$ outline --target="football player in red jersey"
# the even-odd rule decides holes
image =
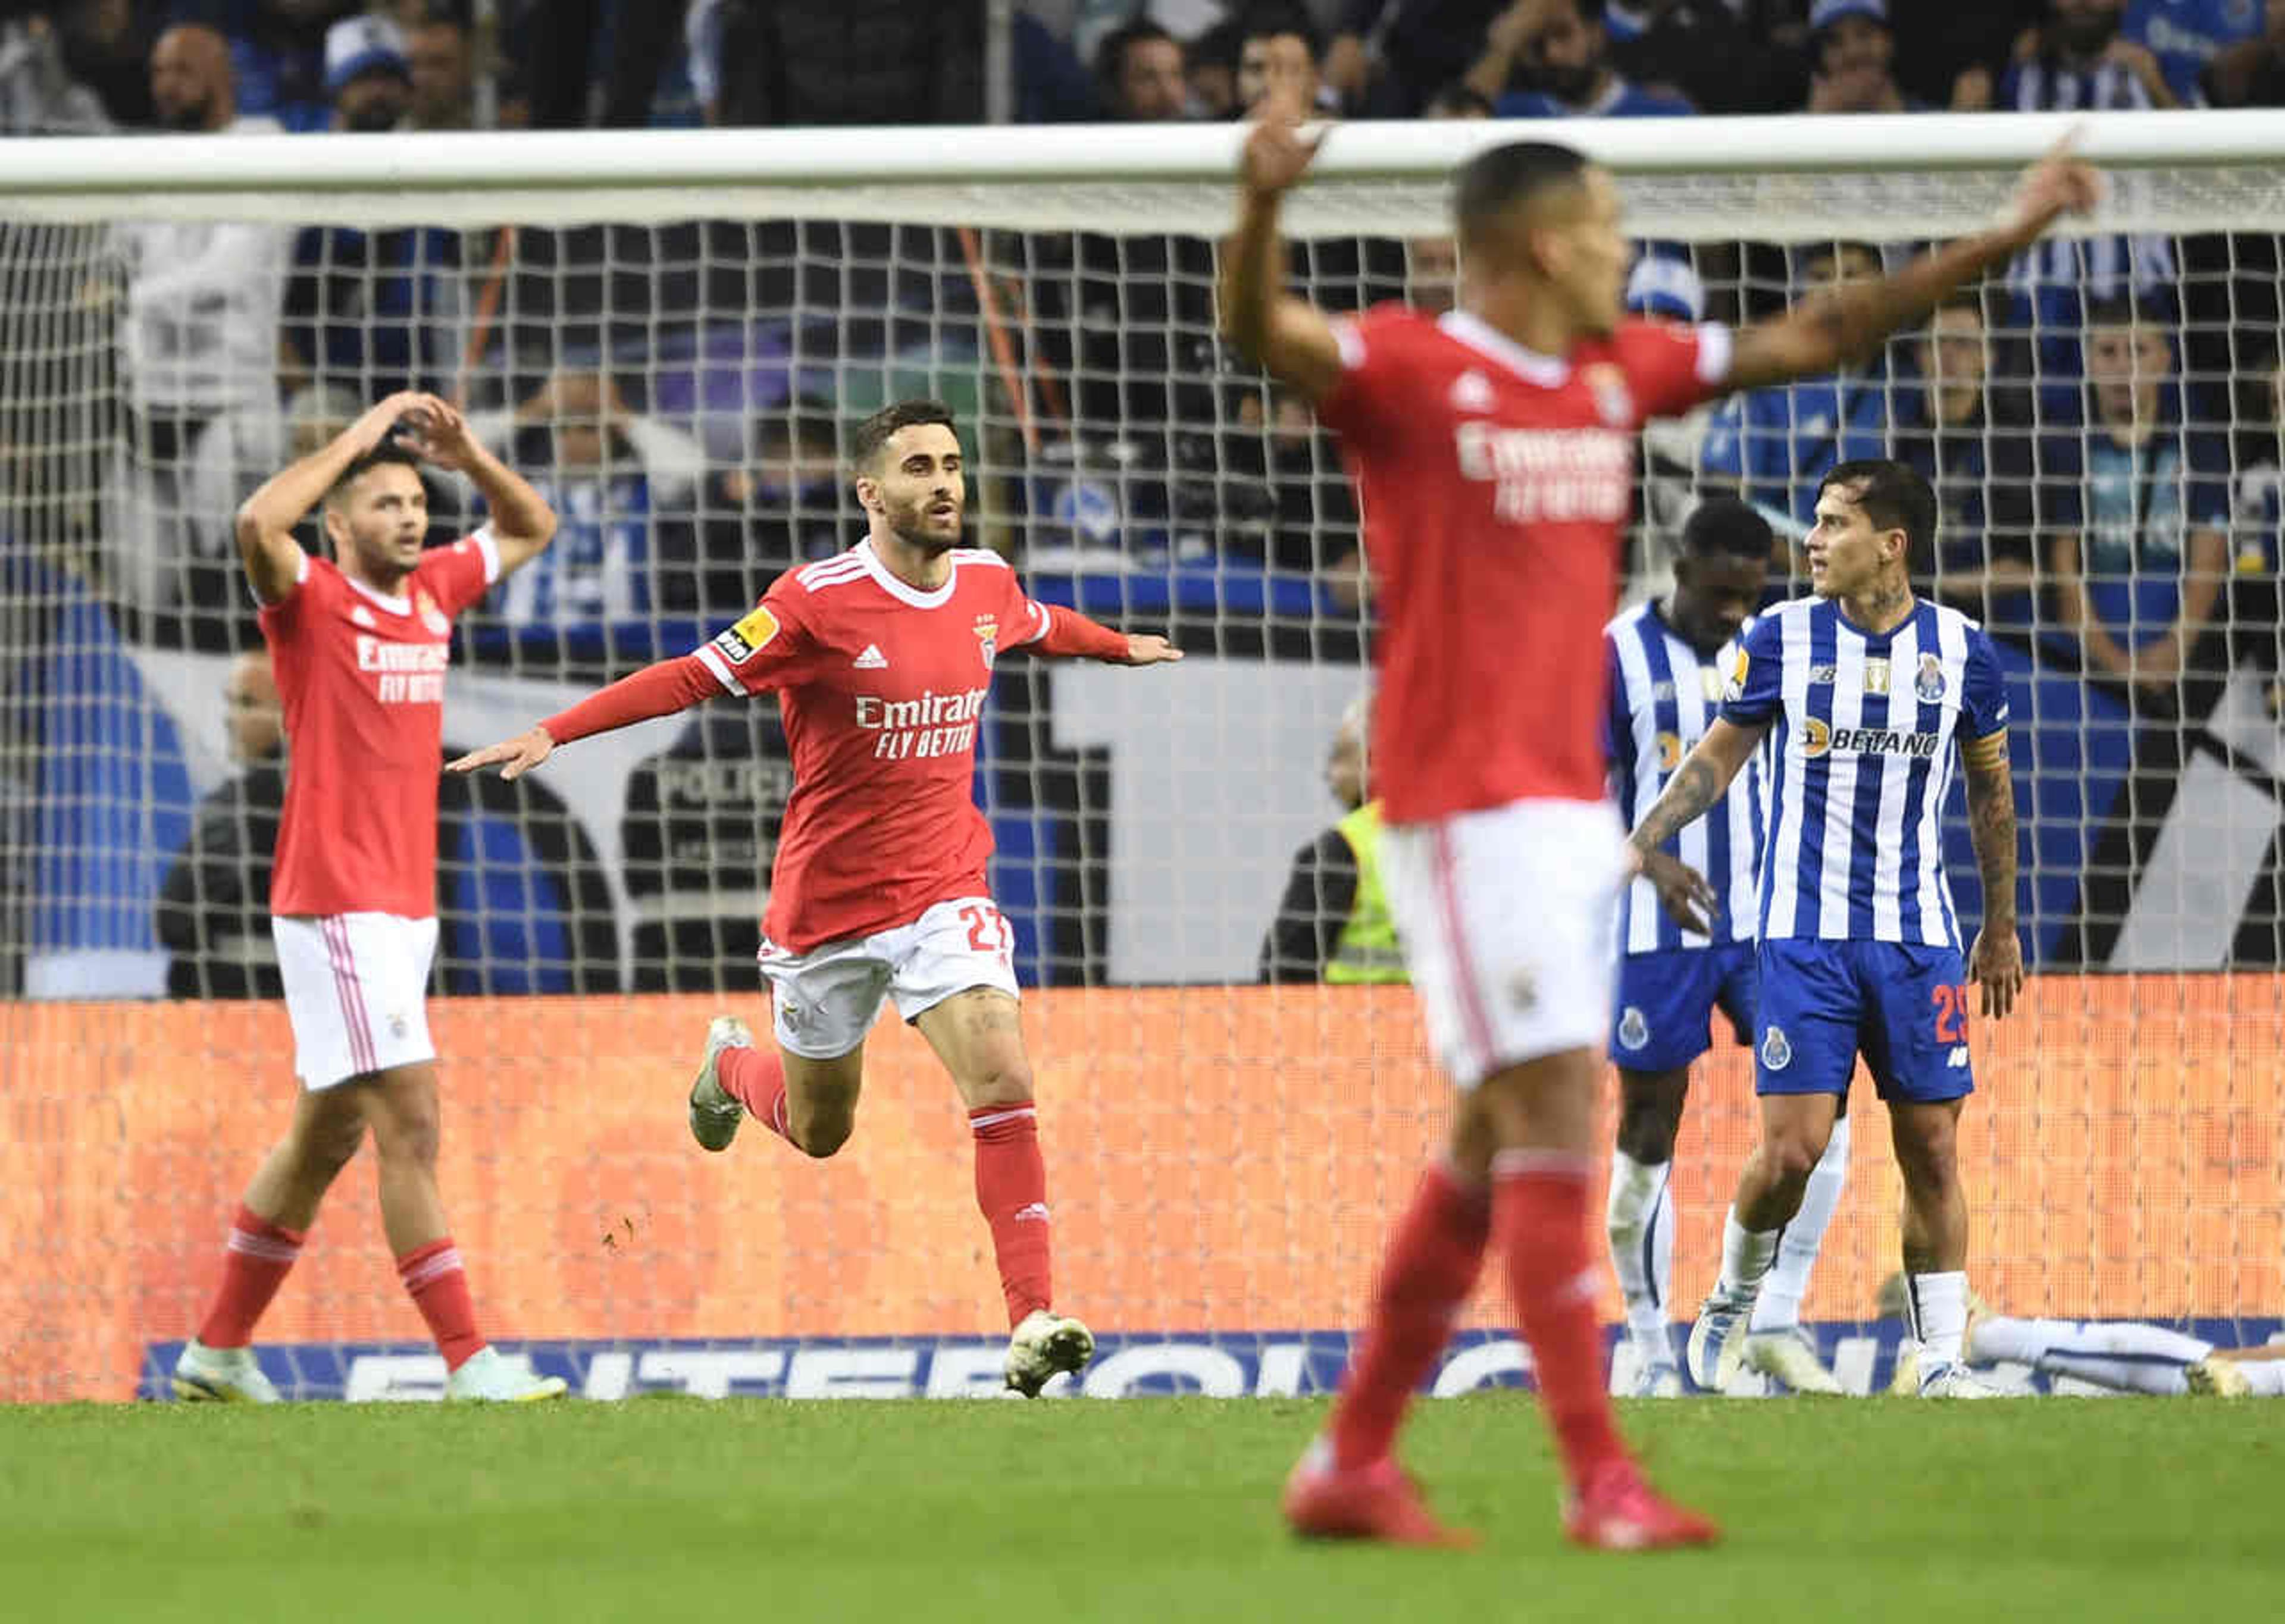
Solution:
[[[725,1149],[747,1115],[811,1157],[830,1157],[851,1135],[862,1077],[863,1039],[888,999],[941,1058],[970,1115],[978,1200],[991,1233],[1011,1330],[1005,1381],[1027,1397],[1092,1356],[1092,1334],[1052,1306],[1049,1213],[1030,1069],[1023,1047],[1009,927],[989,897],[985,873],[993,839],[971,792],[977,727],[997,655],[1011,647],[1143,666],[1182,657],[1163,637],[1114,632],[1068,609],[1033,601],[996,553],[961,546],[966,471],[951,412],[936,402],[906,401],[873,415],[853,436],[854,490],[869,522],[867,537],[850,551],[781,575],[747,616],[693,653],[647,667],[522,734],[450,764],[462,773],[500,763],[507,778],[537,767],[558,745],[728,694],[741,698],[777,691],[796,776],[774,862],[758,962],[772,988],[775,1044],[758,1047],[742,1020],[714,1020],[689,1099],[689,1126],[703,1149]]]
[[[1238,227],[1224,251],[1222,323],[1237,345],[1308,399],[1339,436],[1360,495],[1383,623],[1372,753],[1386,773],[1383,874],[1433,1047],[1460,1091],[1450,1143],[1398,1226],[1380,1272],[1370,1322],[1329,1423],[1288,1479],[1284,1513],[1300,1533],[1434,1544],[1464,1537],[1438,1525],[1392,1456],[1408,1397],[1433,1368],[1496,1237],[1566,1472],[1566,1533],[1586,1546],[1626,1549],[1707,1542],[1717,1530],[1651,1490],[1618,1436],[1607,1399],[1588,1213],[1593,1121],[1612,989],[1614,896],[1628,860],[1606,792],[1598,719],[1606,701],[1598,639],[1613,608],[1639,427],[1722,393],[1832,371],[2097,199],[2098,177],[2061,148],[2027,173],[2004,220],[1877,280],[1849,285],[1744,332],[1630,320],[1621,315],[1629,255],[1613,177],[1574,150],[1542,142],[1491,146],[1458,170],[1454,200],[1462,271],[1459,308],[1436,318],[1394,306],[1339,321],[1285,290],[1279,200],[1306,175],[1316,148],[1290,102],[1269,108],[1249,133],[1241,161]]]
[[[289,1132],[257,1170],[232,1225],[216,1301],[172,1374],[178,1397],[258,1402],[279,1397],[249,1348],[254,1325],[294,1263],[325,1192],[371,1130],[384,1227],[398,1271],[447,1361],[447,1399],[520,1400],[561,1396],[566,1385],[503,1357],[479,1335],[460,1255],[451,1238],[436,1183],[438,1084],[424,1000],[436,941],[436,772],[452,617],[549,544],[556,517],[533,489],[481,446],[452,407],[428,395],[404,392],[381,401],[330,443],[269,480],[240,507],[235,529],[284,706],[290,766],[268,901],[302,1090]],[[428,516],[416,459],[466,473],[486,500],[489,522],[451,547],[423,552]],[[333,560],[305,553],[293,528],[320,502]]]

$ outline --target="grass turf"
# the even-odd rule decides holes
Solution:
[[[1642,1620],[1669,1610],[1696,1624],[1794,1616],[1864,1620],[2263,1618],[2285,1586],[2285,1546],[2274,1525],[2285,1460],[2285,1407],[2243,1402],[2052,1400],[1948,1406],[1896,1400],[1634,1404],[1626,1420],[1662,1484],[1724,1519],[1730,1538],[1714,1552],[1620,1556],[1574,1552],[1559,1541],[1551,1454],[1530,1399],[1510,1392],[1421,1405],[1406,1450],[1445,1516],[1483,1530],[1486,1548],[1463,1555],[1297,1545],[1275,1518],[1276,1487],[1322,1411],[1315,1401],[1178,1400],[1002,1403],[652,1400],[481,1411],[434,1406],[86,1407],[0,1411],[0,1574],[11,1617],[43,1620]]]

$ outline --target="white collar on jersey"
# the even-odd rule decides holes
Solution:
[[[381,592],[342,570],[342,577],[353,589],[375,604],[397,616],[409,616],[413,610],[409,596],[402,595],[391,595]]]
[[[868,537],[853,549],[867,571],[882,588],[901,602],[915,608],[929,608],[939,607],[948,600],[954,589],[959,561],[956,556],[952,559],[946,580],[939,588],[927,591],[913,586],[894,574],[879,558],[872,547]]]
[[[1472,314],[1455,310],[1438,318],[1439,327],[1455,340],[1486,355],[1535,386],[1551,388],[1561,387],[1571,375],[1568,361],[1537,352],[1515,342]]]

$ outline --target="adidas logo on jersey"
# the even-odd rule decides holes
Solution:
[[[376,619],[369,609],[361,604],[354,607],[351,613],[352,624],[369,630],[378,630],[378,624]]]
[[[1462,373],[1453,383],[1449,393],[1449,404],[1457,412],[1488,412],[1495,407],[1495,396],[1489,381],[1479,372],[1471,370]]]
[[[868,644],[853,662],[853,668],[860,670],[875,670],[886,669],[889,663],[877,646]]]

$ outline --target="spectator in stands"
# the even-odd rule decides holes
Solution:
[[[947,0],[916,7],[906,0],[718,0],[718,4],[694,6],[688,23],[693,81],[713,123],[730,126],[977,123],[984,115],[985,0]]]
[[[416,20],[406,22],[404,34],[411,90],[406,128],[416,130],[459,130],[475,128],[473,51],[469,30],[464,20],[442,8],[424,7]]]
[[[1325,783],[1346,814],[1297,852],[1274,920],[1261,945],[1258,977],[1262,983],[1402,984],[1407,979],[1378,872],[1379,801],[1368,798],[1367,703],[1359,698],[1343,712],[1325,765]]]
[[[381,134],[404,125],[412,103],[412,67],[405,34],[391,19],[367,13],[337,22],[328,30],[326,41],[326,84],[332,108],[331,126],[334,130]]]
[[[172,955],[168,972],[168,995],[177,998],[277,999],[283,996],[271,932],[268,904],[271,864],[285,794],[286,758],[282,707],[265,649],[241,654],[231,665],[225,689],[228,757],[241,772],[206,796],[197,810],[191,836],[175,855],[161,884],[154,917],[157,939]]]
[[[228,516],[278,461],[282,435],[275,384],[288,249],[285,230],[264,224],[149,221],[122,223],[112,236],[125,274],[120,353],[130,434],[130,467],[117,534],[130,596],[161,610],[191,609],[194,638],[205,647],[234,647],[233,623],[249,622]],[[166,129],[195,137],[276,131],[275,120],[238,113],[227,43],[213,28],[190,24],[168,29],[153,45],[149,71],[153,113]]]
[[[1746,498],[1789,515],[1802,527],[1813,522],[1817,489],[1825,473],[1840,462],[1887,456],[1886,365],[1877,357],[1862,368],[1733,396],[1716,408],[1705,439],[1700,465],[1707,475],[1737,482]],[[1802,250],[1795,257],[1804,304],[1833,290],[1880,274],[1880,251],[1870,244],[1845,242]]]
[[[2034,618],[2036,502],[2034,429],[2027,391],[1995,380],[1983,298],[1974,290],[1959,290],[1937,309],[1908,348],[1912,371],[1896,393],[1894,452],[1928,480],[1939,504],[1934,555],[1911,560],[1913,579],[1932,586],[1932,595],[1988,624],[2029,631]]]
[[[1240,111],[1237,87],[1240,33],[1237,23],[1225,21],[1205,31],[1186,45],[1186,66],[1191,108],[1197,116],[1211,122],[1229,119]]]
[[[1496,117],[1636,117],[1690,115],[1696,110],[1678,94],[1638,87],[1614,71],[1609,63],[1601,0],[1516,0],[1490,24],[1480,56],[1464,78],[1467,85],[1493,100]]]
[[[2001,109],[2052,110],[2072,106],[2066,98],[2077,94],[2076,107],[2166,109],[2179,107],[2188,99],[2171,84],[2159,59],[2150,48],[2124,31],[2127,0],[2049,0],[2046,20],[2020,40],[1998,99]]]
[[[171,22],[201,22],[213,27],[228,37],[241,106],[247,111],[275,115],[287,130],[306,131],[328,129],[334,111],[326,86],[326,42],[331,25],[363,9],[358,0],[172,0]]]
[[[2245,466],[2237,481],[2234,504],[2234,565],[2230,597],[2234,663],[2250,663],[2265,676],[2266,702],[2273,715],[2285,713],[2285,687],[2278,679],[2285,665],[2285,604],[2281,604],[2281,568],[2285,568],[2285,362],[2273,356],[2260,372],[2258,385],[2242,389],[2248,396],[2235,420],[2252,427],[2258,443],[2249,448]]]
[[[1344,0],[1323,62],[1326,80],[1352,114],[1372,117],[1451,116],[1429,111],[1439,88],[1455,85],[1472,63],[1489,24],[1510,0]]]
[[[131,0],[79,0],[51,16],[59,35],[65,67],[71,78],[92,90],[114,126],[130,129],[145,128],[153,121],[147,66],[162,19],[140,14]]]
[[[2060,625],[2077,642],[2090,673],[2125,683],[2163,714],[2188,707],[2201,713],[2210,686],[2196,679],[2217,668],[2219,656],[2208,644],[2229,570],[2226,453],[2212,436],[2193,429],[2163,313],[2122,299],[2090,306],[2086,340],[2089,407],[2083,434],[2058,436],[2057,464],[2077,475],[2064,499],[2049,558]]]
[[[73,77],[65,59],[62,38],[44,11],[35,11],[0,21],[0,136],[100,133],[112,128],[112,119],[97,92]]]
[[[1721,114],[1771,113],[1799,107],[1805,72],[1797,41],[1780,38],[1777,6],[1765,0],[1609,0],[1604,9],[1604,27],[1612,66],[1636,83],[1674,91],[1704,112]],[[1797,23],[1801,12],[1795,8],[1789,15]]]
[[[674,53],[678,33],[685,33],[695,51],[701,35],[714,42],[714,27],[699,14],[739,9],[716,1],[655,0],[613,4],[608,0],[525,0],[512,20],[528,86],[530,123],[538,129],[640,128],[648,125],[662,77]],[[847,15],[849,5],[817,9],[828,17]],[[600,49],[607,27],[609,47],[607,54]],[[693,63],[694,86],[699,72]]]
[[[1898,113],[1929,111],[1927,104],[1906,95],[1894,75],[1895,42],[1886,0],[1818,0],[1810,15],[1812,72],[1805,111],[1814,114]]]
[[[2219,106],[2274,106],[2285,104],[2285,0],[2268,0],[2262,28],[2221,47],[2207,64],[2202,84],[2210,101]]]
[[[624,875],[634,922],[632,991],[758,992],[759,923],[768,896],[756,883],[769,876],[793,775],[777,706],[758,704],[705,711],[692,718],[671,747],[638,765],[627,781],[621,831]]]
[[[776,576],[803,561],[839,553],[847,544],[844,519],[845,480],[839,452],[839,437],[829,402],[803,398],[757,420],[755,453],[750,464],[709,473],[700,503],[699,550],[685,569],[670,553],[661,584],[664,609],[711,617],[741,614],[756,602]]]
[[[1119,122],[1157,122],[1181,119],[1189,114],[1190,92],[1182,46],[1168,31],[1146,20],[1139,19],[1106,35],[1096,57],[1095,69],[1100,92],[1109,117]]]
[[[1302,7],[1270,5],[1252,10],[1241,19],[1236,88],[1238,110],[1248,114],[1273,90],[1284,91],[1300,106],[1337,110],[1339,99],[1322,77],[1323,39]]]
[[[507,454],[518,467],[541,469],[530,481],[559,517],[555,541],[532,565],[512,577],[497,597],[497,618],[545,644],[564,634],[596,633],[610,624],[649,616],[657,601],[654,583],[662,554],[688,556],[690,541],[662,532],[690,524],[695,485],[703,470],[703,451],[689,435],[630,409],[614,380],[595,372],[568,370],[553,374],[504,420],[499,413],[470,415],[471,428],[489,443],[509,442]]]

